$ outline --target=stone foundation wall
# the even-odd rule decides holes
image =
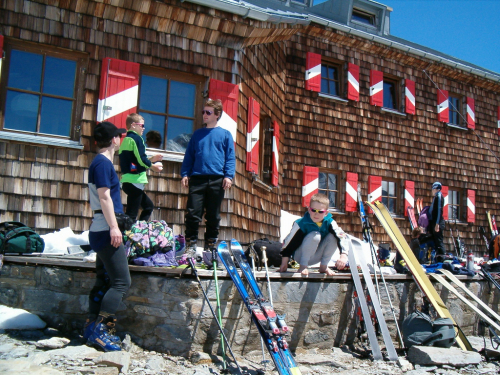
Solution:
[[[118,311],[118,334],[128,333],[137,344],[148,350],[187,356],[192,351],[217,352],[219,348],[219,336],[217,326],[205,301],[198,283],[189,275],[179,278],[175,274],[138,272],[132,271],[132,286]],[[357,324],[353,299],[353,284],[347,275],[326,280],[317,279],[305,280],[298,278],[283,279],[274,274],[272,279],[273,303],[278,313],[286,312],[291,334],[288,340],[291,350],[299,352],[313,348],[327,348],[353,343],[356,339]],[[88,293],[94,284],[94,270],[63,268],[40,265],[5,264],[0,273],[0,304],[27,310],[38,315],[51,326],[66,331],[80,332],[88,307]],[[223,326],[235,353],[261,349],[259,336],[242,301],[231,280],[221,276],[219,281],[223,318]],[[420,305],[421,295],[412,279],[404,276],[391,276],[386,280],[399,325],[415,305]],[[478,316],[453,295],[436,286],[455,320],[467,334],[478,334]],[[469,287],[497,312],[500,297],[497,290],[491,293],[487,283],[477,278],[463,280]],[[397,335],[396,328],[386,295],[382,290],[382,304],[387,322],[395,343]],[[207,278],[201,281],[215,309],[214,281]],[[267,282],[260,282],[263,293],[267,295]],[[201,271],[207,277],[209,272]]]

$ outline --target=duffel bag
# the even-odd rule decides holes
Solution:
[[[0,223],[0,253],[4,254],[7,253],[15,253],[19,254],[36,252],[41,253],[44,249],[44,240],[34,230],[20,222],[13,221],[9,222],[4,222]]]

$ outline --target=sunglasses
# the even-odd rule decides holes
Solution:
[[[312,212],[322,214],[326,213],[329,210],[312,209],[314,208],[309,207],[309,210]]]
[[[133,123],[143,128],[145,127],[145,124],[143,123]]]
[[[203,115],[205,114],[210,116],[211,115],[215,112],[207,110],[202,110],[202,115]]]

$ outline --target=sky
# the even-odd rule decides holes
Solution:
[[[428,47],[500,74],[500,0],[376,0],[378,2],[393,8],[390,18],[390,31],[391,35]]]

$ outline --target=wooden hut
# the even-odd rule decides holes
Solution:
[[[448,221],[478,256],[484,254],[484,245],[476,234],[479,226],[487,227],[486,211],[500,212],[497,200],[500,108],[500,75],[390,35],[390,8],[369,0],[329,0],[317,6],[311,0],[244,0],[138,0],[3,0],[0,15],[0,49],[2,54],[0,103],[0,221],[19,220],[45,234],[69,225],[76,233],[88,229],[91,219],[86,172],[96,150],[91,132],[97,121],[108,120],[123,128],[126,115],[137,111],[146,118],[146,131],[158,130],[164,139],[160,148],[147,150],[164,154],[164,172],[150,174],[147,189],[158,209],[153,218],[166,220],[176,233],[182,233],[187,192],[180,186],[180,167],[186,143],[193,131],[201,126],[201,110],[206,97],[223,99],[224,116],[220,124],[232,132],[236,148],[237,168],[234,184],[223,203],[220,239],[236,238],[243,242],[265,237],[279,240],[281,209],[301,216],[311,194],[318,189],[329,195],[335,218],[345,230],[355,235],[360,233],[360,222],[356,212],[356,191],[359,184],[365,200],[384,200],[407,236],[410,226],[405,211],[419,196],[429,205],[431,183],[439,180],[446,188]],[[378,226],[374,237],[378,243],[390,240]]]

